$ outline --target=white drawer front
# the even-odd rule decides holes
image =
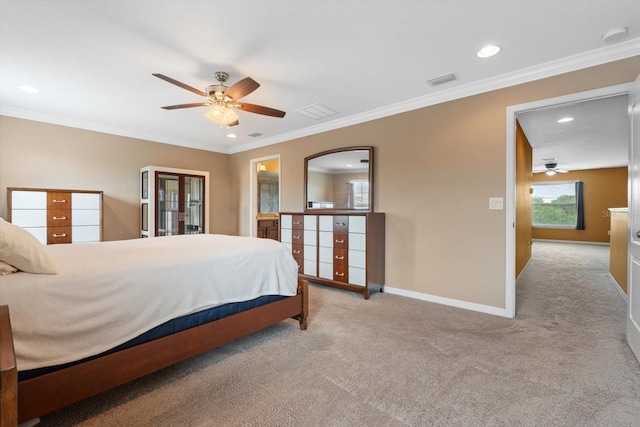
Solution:
[[[349,250],[356,250],[365,251],[366,249],[366,235],[364,234],[353,233],[349,233]]]
[[[321,262],[317,265],[319,265],[319,272],[318,276],[322,278],[333,280],[333,264],[331,263],[327,263]]]
[[[314,261],[306,260],[305,258],[303,268],[304,274],[312,276],[317,276],[316,271],[316,262]]]
[[[47,210],[23,209],[25,210],[12,210],[12,223],[20,227],[47,227]]]
[[[362,216],[350,216],[349,218],[349,222],[348,226],[349,230],[349,233],[365,233],[366,231],[366,217]]]
[[[306,260],[314,261],[314,263],[317,259],[317,257],[316,246],[307,245],[305,244],[303,248],[303,258]]]
[[[73,210],[80,209],[91,209],[100,210],[100,194],[90,193],[72,193],[72,203],[71,207]]]
[[[322,231],[328,231],[333,232],[333,216],[324,216],[324,215],[319,217],[319,230]]]
[[[281,228],[285,229],[283,228],[291,229],[292,227],[292,216],[290,215],[282,215],[280,216]]]
[[[316,217],[315,215],[304,215],[304,230],[313,230],[313,231],[317,230]]]
[[[93,242],[100,242],[100,226],[73,226],[72,229],[72,243]]]
[[[100,226],[100,210],[76,210],[74,207],[72,210],[72,226],[76,226],[95,225]]]
[[[292,230],[289,228],[281,228],[281,242],[291,244],[292,242]]]
[[[362,268],[349,267],[349,283],[354,285],[365,286],[366,284],[366,270]]]
[[[351,267],[366,268],[366,257],[364,251],[350,250],[348,252],[348,265]]]
[[[33,235],[37,238],[39,242],[45,245],[47,244],[47,228],[45,227],[40,227],[38,228],[25,228],[23,229],[27,231]]]
[[[333,252],[333,248],[323,247],[321,246],[319,249],[319,262],[324,263],[328,263],[332,264],[334,255]]]
[[[12,209],[47,209],[47,193],[38,191],[12,191]]]
[[[333,248],[333,240],[334,235],[332,230],[331,232],[325,231],[320,231],[319,234],[319,246],[324,247]]]
[[[303,233],[304,239],[304,244],[307,245],[314,245],[314,247],[317,243],[317,235],[315,230],[304,230],[304,235]]]

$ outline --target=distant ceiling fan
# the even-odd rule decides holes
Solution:
[[[212,106],[211,110],[207,111],[206,117],[218,124],[226,126],[235,126],[239,124],[239,119],[234,110],[235,109],[268,116],[281,118],[285,116],[286,112],[275,109],[258,105],[240,102],[238,100],[256,90],[260,85],[256,81],[249,77],[243,79],[228,87],[225,84],[229,77],[229,73],[219,71],[214,74],[219,83],[211,85],[206,87],[204,92],[162,74],[154,73],[154,76],[201,96],[206,100],[202,102],[160,107],[167,110],[206,106]]]
[[[559,169],[557,166],[557,163],[546,163],[545,165],[546,171],[545,173],[550,176],[554,175],[556,173],[566,173],[569,171]]]

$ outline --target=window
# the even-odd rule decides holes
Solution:
[[[577,188],[576,181],[558,181],[554,182],[533,183],[532,205],[532,223],[533,227],[542,228],[559,228],[576,229],[578,224],[578,199],[576,189]]]
[[[352,192],[353,197],[352,202],[353,200],[352,207],[356,209],[369,209],[368,201],[369,203],[369,184],[367,180],[362,181],[360,180],[350,180],[350,184]]]

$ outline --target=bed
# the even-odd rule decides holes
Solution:
[[[297,266],[290,252],[279,242],[267,239],[205,234],[72,245],[42,246],[54,261],[57,274],[37,274],[21,271],[0,277],[0,384],[1,426],[12,425],[30,420],[219,346],[289,318],[297,319],[302,330],[306,329],[308,309],[307,282],[298,280]],[[3,255],[2,241],[6,236],[0,236],[0,260]]]

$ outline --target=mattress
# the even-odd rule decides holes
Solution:
[[[46,247],[58,263],[59,275],[43,275],[20,272],[0,278],[0,305],[8,304],[10,310],[18,370],[23,371],[73,362],[108,351],[172,319],[229,303],[252,300],[265,295],[293,296],[297,291],[297,265],[289,250],[279,242],[273,240],[221,235],[202,234],[71,245],[54,245]]]

